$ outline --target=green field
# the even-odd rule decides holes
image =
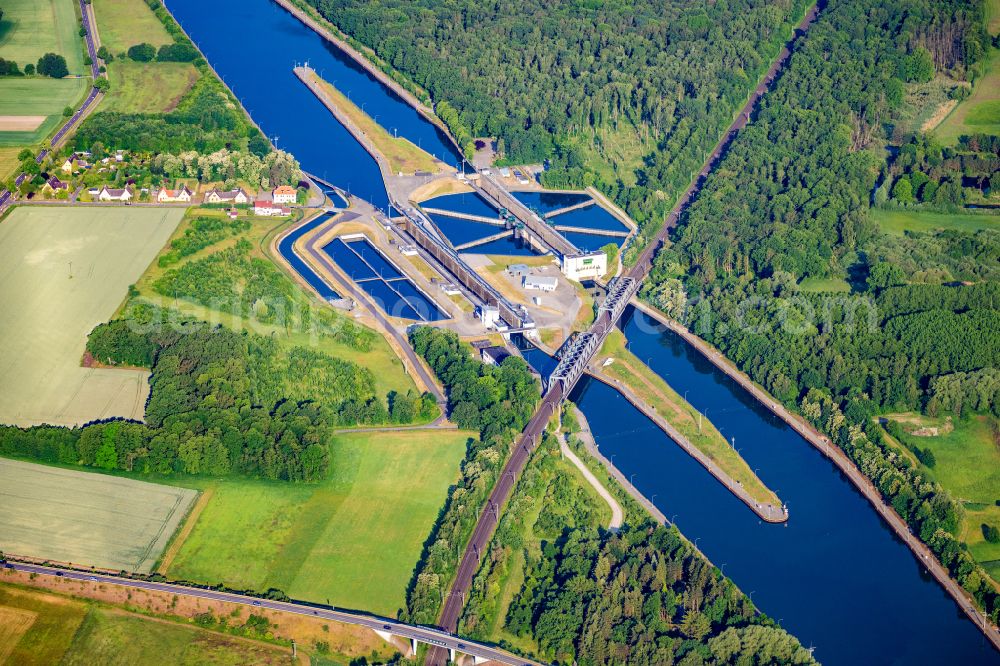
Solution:
[[[975,81],[972,94],[955,108],[936,129],[934,133],[944,143],[955,143],[960,136],[978,133],[993,134],[1000,134],[1000,49],[993,49],[989,60],[986,64],[987,72]]]
[[[116,57],[134,45],[145,42],[157,46],[172,43],[173,39],[144,0],[93,0],[93,6],[98,25],[101,44],[107,47]]]
[[[35,131],[0,131],[0,146],[22,146],[37,143],[52,132],[64,121],[63,111],[66,106],[75,107],[82,101],[90,87],[90,78],[64,79],[54,79],[43,77],[1,77],[0,82],[0,116],[47,116],[46,120]]]
[[[972,232],[982,229],[995,229],[1000,228],[1000,216],[975,213],[946,213],[900,210],[873,209],[869,212],[873,218],[886,233],[902,236],[906,231],[928,232],[940,229],[965,231]]]
[[[168,569],[169,577],[264,590],[274,586],[297,598],[392,615],[403,606],[406,588],[450,485],[456,481],[469,433],[450,431],[362,433],[336,436],[332,444],[332,476],[320,485],[256,482],[239,480],[211,482],[203,486],[214,493]]]
[[[954,498],[962,502],[965,508],[965,518],[959,537],[968,544],[972,555],[1000,580],[1000,544],[992,544],[984,540],[982,529],[984,523],[1000,527],[1000,458],[1000,424],[995,417],[975,416],[959,420],[934,419],[915,415],[889,415],[889,418],[900,421],[906,433],[902,440],[907,446],[932,450],[937,464],[929,472]],[[934,436],[916,436],[911,432],[918,427],[938,427],[941,434]]]
[[[125,207],[71,207],[25,206],[16,208],[0,226],[0,264],[5,270],[0,289],[0,337],[4,342],[0,354],[0,423],[23,425],[39,424],[78,425],[97,419],[116,417],[142,418],[148,387],[145,370],[81,368],[87,335],[98,324],[108,320],[126,296],[129,285],[134,283],[169,237],[183,215],[180,209]]]
[[[308,331],[290,330],[286,327],[270,326],[238,317],[234,314],[213,310],[187,300],[163,297],[155,293],[152,285],[166,270],[153,261],[136,284],[144,299],[202,320],[220,323],[236,330],[249,329],[265,335],[274,335],[281,345],[314,347],[319,351],[338,357],[349,359],[372,370],[375,376],[377,394],[383,396],[394,390],[404,392],[416,387],[413,380],[406,372],[402,362],[382,335],[372,335],[371,348],[367,351],[359,351],[337,341],[334,337],[325,335],[315,336]],[[248,233],[242,236],[255,245],[254,256],[271,259],[269,253],[264,251],[273,235],[286,226],[289,222],[277,222],[271,218],[252,217],[253,225]],[[177,268],[189,262],[196,261],[236,243],[236,237],[205,248],[173,264],[170,268]],[[197,208],[190,208],[185,219],[177,228],[171,239],[181,236],[189,227],[189,221],[192,216],[225,216],[225,211]],[[311,303],[314,307],[328,309],[329,305],[312,298],[301,287],[297,293],[301,295],[303,304]],[[163,253],[170,248],[164,247]]]
[[[801,291],[814,293],[847,292],[851,291],[851,286],[846,280],[839,278],[817,278],[816,277],[803,279],[798,286]]]
[[[56,53],[65,57],[70,75],[81,75],[86,74],[83,62],[83,42],[79,34],[80,23],[77,17],[77,3],[73,0],[4,0],[2,6],[4,14],[0,27],[0,57],[15,61],[22,70],[27,63],[35,64],[42,55],[48,52]]]
[[[20,586],[5,584],[0,586],[0,644],[0,663],[20,666],[57,664],[88,666],[94,664],[200,664],[237,665],[250,663],[261,664],[288,664],[291,655],[287,649],[258,641],[233,637],[176,622],[150,618],[114,608]]]
[[[188,63],[141,63],[129,61],[115,61],[108,66],[108,75],[111,86],[108,94],[102,102],[100,110],[130,113],[158,113],[171,111],[199,77],[196,67]]]

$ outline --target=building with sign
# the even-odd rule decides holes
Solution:
[[[599,251],[562,256],[562,272],[567,278],[577,281],[601,278],[607,271],[607,256],[605,252]]]

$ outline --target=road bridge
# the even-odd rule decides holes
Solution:
[[[281,601],[228,592],[171,583],[129,578],[119,574],[50,566],[8,560],[2,563],[4,568],[31,574],[52,576],[73,580],[167,593],[179,596],[231,603],[341,622],[370,629],[386,640],[395,637],[406,639],[415,653],[417,645],[421,643],[448,650],[453,660],[460,654],[471,656],[477,665],[489,661],[514,666],[530,665],[538,666],[538,662],[526,659],[492,646],[464,639],[434,628],[402,623],[397,620],[356,612],[335,609],[331,607],[292,601]]]
[[[509,192],[491,175],[481,174],[479,180],[471,181],[478,191],[486,200],[499,209],[506,209],[515,219],[521,223],[547,246],[560,255],[578,254],[580,250],[571,243]]]

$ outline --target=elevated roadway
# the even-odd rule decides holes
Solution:
[[[480,174],[480,178],[472,183],[478,192],[492,204],[498,208],[505,209],[512,215],[547,246],[561,256],[579,254],[579,249],[558,233],[544,220],[528,208],[501,185],[492,175]]]

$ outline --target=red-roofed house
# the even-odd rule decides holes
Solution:
[[[296,188],[286,185],[281,185],[273,190],[272,197],[274,203],[295,203],[297,198],[297,192]]]
[[[278,205],[270,201],[262,200],[254,201],[254,212],[256,215],[267,216],[286,216],[291,214],[291,210],[285,206]]]
[[[193,193],[185,184],[179,189],[172,189],[162,188],[158,191],[156,199],[159,203],[182,202],[187,203],[191,202]]]

